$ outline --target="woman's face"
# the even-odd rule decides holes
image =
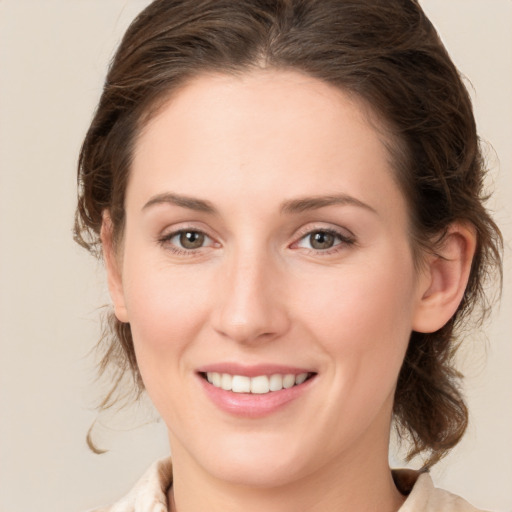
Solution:
[[[126,198],[126,226],[119,261],[120,277],[111,271],[111,289],[119,320],[130,322],[139,368],[148,392],[168,426],[173,456],[228,481],[261,485],[285,483],[330,466],[341,465],[357,457],[360,464],[377,456],[387,462],[388,437],[394,390],[422,293],[422,277],[415,273],[408,236],[408,217],[405,201],[395,181],[385,145],[358,102],[336,88],[295,72],[259,71],[240,76],[210,75],[199,77],[177,92],[144,129],[137,143]]]

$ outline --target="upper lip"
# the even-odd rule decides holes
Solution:
[[[221,362],[219,363],[208,364],[197,368],[197,373],[208,373],[212,372],[251,377],[266,375],[281,374],[285,375],[290,374],[298,375],[304,373],[315,373],[312,369],[308,368],[284,365],[276,364],[265,364],[247,365],[231,362]]]

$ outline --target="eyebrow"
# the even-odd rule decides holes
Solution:
[[[199,199],[187,196],[170,193],[162,193],[164,194],[159,194],[153,197],[143,206],[143,210],[155,205],[164,204],[172,204],[180,207],[211,214],[215,214],[218,212],[209,201]]]
[[[318,196],[306,197],[287,201],[282,205],[281,210],[282,213],[300,213],[311,210],[314,210],[334,205],[349,205],[359,207],[367,210],[373,213],[377,214],[377,212],[374,208],[358,199],[346,194],[337,194],[339,195]]]
[[[306,197],[285,201],[281,207],[281,213],[286,214],[302,213],[306,211],[314,210],[334,205],[349,205],[362,208],[377,214],[376,210],[369,205],[347,194],[337,194],[339,195],[317,196]],[[171,193],[162,193],[153,197],[143,206],[143,210],[155,205],[166,204],[170,204],[192,210],[210,214],[217,214],[218,212],[211,202],[204,200],[187,196]]]

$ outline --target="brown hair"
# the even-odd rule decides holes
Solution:
[[[489,309],[483,289],[486,278],[496,269],[501,276],[501,234],[484,207],[484,168],[469,95],[435,30],[416,0],[155,0],[130,25],[111,64],[99,105],[83,144],[79,160],[79,195],[75,226],[76,241],[98,255],[103,210],[111,212],[115,241],[122,237],[124,218],[124,198],[134,145],[140,129],[169,94],[195,76],[207,72],[239,73],[258,67],[299,70],[360,97],[389,127],[392,153],[399,183],[410,208],[412,244],[416,255],[435,250],[434,239],[440,239],[454,220],[473,224],[477,234],[477,246],[468,285],[458,311],[444,327],[432,334],[413,332],[397,385],[394,407],[395,424],[400,435],[411,442],[409,456],[423,453],[426,467],[434,463],[459,441],[466,429],[468,414],[459,386],[460,376],[452,364],[457,345],[456,332],[460,332],[469,314],[478,304],[481,314]],[[138,371],[129,324],[122,324],[111,315],[102,367],[116,368],[115,386],[101,406],[110,406],[122,375],[130,370],[140,391],[144,388]]]

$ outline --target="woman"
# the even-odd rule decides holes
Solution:
[[[75,229],[78,241],[90,250],[103,252],[114,309],[113,336],[103,365],[118,364],[119,375],[130,369],[140,391],[145,388],[168,427],[172,459],[158,462],[127,497],[108,510],[169,510],[181,512],[204,510],[383,510],[476,510],[461,499],[434,488],[428,474],[389,470],[388,449],[391,422],[410,447],[409,456],[422,455],[426,470],[461,440],[468,418],[452,359],[457,335],[474,306],[484,303],[483,278],[500,265],[500,233],[482,204],[483,169],[469,96],[436,33],[417,3],[411,0],[272,0],[156,0],[140,15],[128,30],[113,61],[97,111],[81,151],[79,173],[81,188]]]

